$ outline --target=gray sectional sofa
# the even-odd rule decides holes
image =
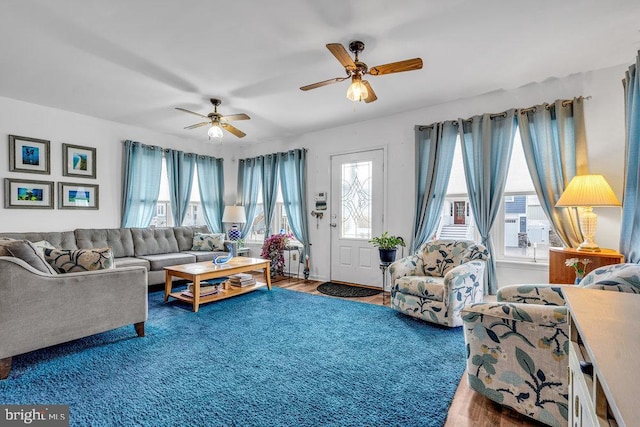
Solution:
[[[9,377],[13,356],[128,325],[134,325],[137,336],[144,336],[144,323],[147,319],[148,285],[164,283],[164,266],[211,260],[218,254],[228,254],[228,252],[191,251],[194,232],[209,233],[206,227],[176,227],[170,228],[118,229],[77,229],[73,231],[37,233],[0,233],[0,237],[18,240],[7,242],[0,260],[0,380]],[[59,249],[85,249],[112,248],[114,260],[104,264],[115,268],[59,274],[41,267],[47,264],[40,250],[32,243],[44,241]],[[12,246],[15,242],[21,247],[20,255]],[[32,263],[25,261],[31,257]]]
[[[93,229],[77,229],[72,231],[50,232],[0,233],[0,237],[28,240],[32,242],[46,241],[57,248],[66,249],[89,249],[110,247],[112,249],[116,268],[135,266],[141,266],[145,268],[148,274],[148,285],[155,285],[164,283],[165,279],[164,267],[169,266],[211,260],[218,255],[228,255],[228,252],[216,251],[192,251],[194,232],[209,233],[207,226],[181,227],[153,228]],[[234,253],[236,242],[225,242],[225,246],[232,245]]]

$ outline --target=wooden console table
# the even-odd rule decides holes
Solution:
[[[640,394],[640,317],[640,295],[611,291],[564,287],[563,292],[569,311],[570,342],[568,375],[569,409],[569,426],[627,426],[638,425],[640,418],[640,406],[637,399]]]
[[[573,284],[575,279],[575,270],[566,266],[565,261],[570,258],[589,259],[593,262],[586,266],[586,274],[594,269],[607,265],[624,263],[624,256],[615,250],[609,249],[603,249],[599,252],[594,252],[580,251],[570,248],[550,247],[549,250],[549,283],[556,284]]]

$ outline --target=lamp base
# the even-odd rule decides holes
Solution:
[[[228,239],[231,241],[235,241],[239,240],[241,236],[241,232],[237,225],[234,224],[228,231]]]
[[[582,251],[595,252],[599,252],[600,250],[594,239],[597,226],[597,215],[592,211],[592,207],[584,207],[584,208],[579,217],[580,223],[580,228],[584,237],[584,241],[578,246],[577,250]]]
[[[599,252],[602,250],[596,245],[591,245],[586,242],[582,242],[576,249],[576,250],[586,252]]]

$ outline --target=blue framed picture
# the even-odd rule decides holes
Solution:
[[[96,178],[96,148],[91,147],[87,147],[69,144],[62,144],[63,154],[63,176],[69,176],[87,178]]]
[[[9,168],[11,172],[21,172],[45,174],[50,174],[50,141],[39,139],[13,135],[9,135],[9,149],[10,153],[9,158],[10,163]]]
[[[93,184],[58,182],[58,209],[99,209],[99,186]]]
[[[4,208],[27,209],[53,209],[54,205],[54,196],[53,191],[54,187],[54,183],[50,181],[43,181],[16,179],[5,178],[4,183],[5,191]]]

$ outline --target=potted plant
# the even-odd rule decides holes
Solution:
[[[369,242],[379,249],[380,262],[390,263],[395,261],[396,253],[398,246],[404,247],[405,243],[402,237],[396,236],[391,236],[385,231],[380,236],[372,238]]]
[[[284,250],[285,248],[293,237],[291,234],[276,234],[265,239],[262,249],[261,256],[264,259],[271,259],[270,268],[270,273],[272,278],[284,275],[285,260],[284,259]]]

